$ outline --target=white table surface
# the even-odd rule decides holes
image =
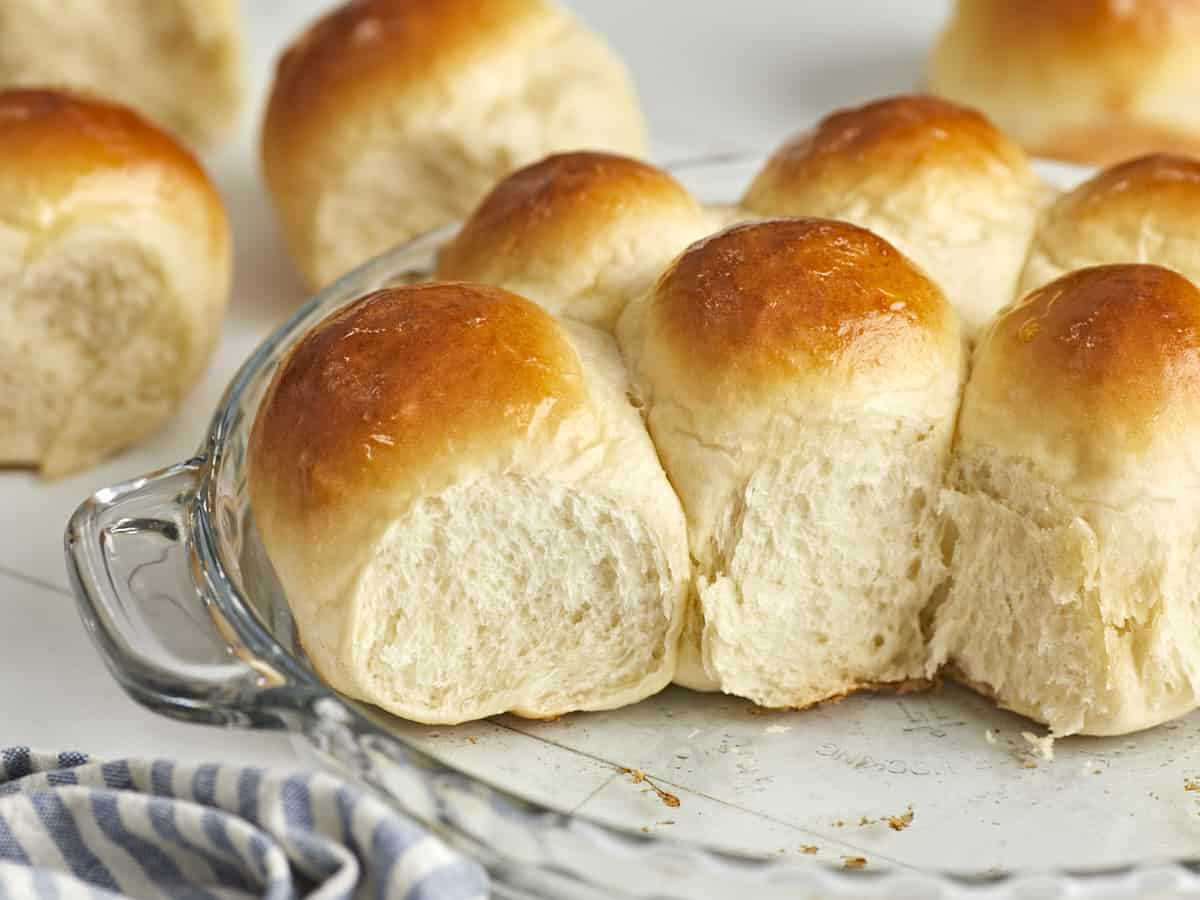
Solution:
[[[182,759],[288,764],[297,760],[286,737],[181,724],[153,715],[126,698],[101,664],[78,620],[63,565],[61,539],[64,523],[81,500],[95,490],[188,457],[196,446],[227,379],[251,348],[305,296],[284,255],[257,171],[254,137],[270,70],[278,50],[302,24],[331,3],[314,0],[242,0],[248,27],[248,101],[239,138],[206,161],[230,205],[237,245],[235,293],[219,348],[209,372],[175,421],[155,439],[81,475],[49,484],[21,472],[0,472],[0,746],[27,744],[40,749],[80,749],[103,757],[163,755]],[[950,3],[945,0],[746,0],[732,3],[698,0],[571,0],[570,4],[623,54],[637,79],[654,135],[654,156],[661,161],[715,150],[766,149],[834,107],[919,86],[924,58]]]

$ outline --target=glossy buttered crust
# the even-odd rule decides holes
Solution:
[[[932,89],[951,98],[980,106],[1035,154],[1101,165],[1151,150],[1200,151],[1200,116],[1188,102],[1200,73],[1200,4],[1194,0],[1015,0],[961,0],[933,56],[930,73]]]
[[[490,283],[502,281],[529,268],[542,254],[581,246],[587,248],[598,234],[621,229],[611,237],[633,238],[646,219],[662,213],[701,218],[699,203],[673,177],[653,165],[622,155],[586,151],[553,155],[520,170],[500,181],[476,208],[454,240],[439,253],[438,273],[441,277]]]
[[[286,515],[303,515],[357,502],[356,497],[375,488],[418,490],[439,479],[450,480],[464,461],[508,452],[535,432],[552,434],[555,424],[579,410],[586,397],[577,357],[560,326],[534,304],[498,288],[454,283],[438,283],[372,294],[324,321],[295,347],[280,371],[262,407],[252,435],[252,477],[257,495]]]
[[[745,206],[765,214],[785,214],[799,202],[809,202],[814,192],[837,195],[849,188],[885,187],[889,182],[906,181],[920,174],[918,166],[932,167],[946,180],[962,174],[990,174],[1000,179],[1028,172],[1028,162],[1023,152],[979,111],[929,95],[907,95],[882,99],[857,107],[838,111],[821,120],[816,127],[789,140],[773,155],[746,195]]]
[[[629,299],[643,292],[682,249],[716,228],[716,219],[677,181],[661,169],[626,156],[593,151],[552,155],[501,180],[469,217],[457,237],[439,253],[436,275],[442,279],[467,280],[504,286],[535,300],[554,313],[610,331]]]
[[[154,205],[189,220],[209,242],[198,245],[212,255],[228,249],[228,224],[220,197],[194,156],[174,139],[128,108],[76,91],[16,88],[0,91],[0,185],[0,204],[5,221],[32,224],[44,219],[47,204],[54,206],[70,202],[71,198],[92,199],[109,192],[121,206]]]
[[[1179,274],[1154,265],[1121,264],[1093,267],[1073,272],[1039,289],[1003,314],[994,324],[979,347],[960,418],[959,445],[965,449],[982,446],[1030,460],[1059,483],[1084,485],[1118,477],[1132,468],[1153,467],[1152,458],[1168,460],[1164,475],[1178,464],[1195,465],[1192,435],[1200,408],[1200,290]]]
[[[866,229],[830,220],[797,218],[764,221],[731,227],[690,247],[662,277],[641,311],[638,366],[656,392],[668,391],[675,401],[713,414],[755,405],[754,398],[796,389],[798,382],[812,386],[811,399],[846,390],[890,391],[898,387],[897,372],[906,371],[916,383],[927,382],[960,353],[958,321],[937,286],[891,245]]]

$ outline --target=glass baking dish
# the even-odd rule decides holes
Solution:
[[[1197,715],[1130,738],[1061,740],[1048,761],[1023,734],[1037,728],[952,685],[932,694],[862,695],[805,712],[768,712],[733,698],[672,689],[634,707],[540,723],[504,717],[455,728],[414,726],[338,695],[317,680],[299,645],[284,597],[257,538],[246,487],[246,444],[257,405],[281,358],[302,333],[331,311],[371,289],[424,277],[450,227],[398,248],[349,275],[315,298],[260,346],[234,378],[194,459],[97,493],[72,518],[66,536],[67,559],[84,622],[116,678],[134,699],[163,714],[192,721],[253,729],[287,729],[322,763],[356,777],[489,868],[496,898],[881,898],[1161,896],[1200,891],[1200,791],[1200,760],[1189,759],[1200,729]],[[721,204],[739,196],[760,160],[726,157],[672,167],[704,199]],[[1065,167],[1042,167],[1046,177],[1064,187],[1081,174]]]

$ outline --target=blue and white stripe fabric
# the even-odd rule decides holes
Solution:
[[[26,748],[0,749],[0,900],[74,900],[78,898],[182,898],[186,900],[269,900],[362,898],[372,900],[476,900],[487,896],[487,879],[480,867],[462,858],[380,800],[327,775],[275,773],[258,768],[217,765],[183,766],[167,760],[94,762],[81,753],[33,754]]]

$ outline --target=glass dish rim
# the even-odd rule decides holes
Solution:
[[[190,462],[198,476],[195,507],[191,520],[205,585],[211,589],[211,600],[246,650],[257,659],[267,660],[285,676],[286,686],[272,691],[271,706],[288,707],[302,716],[313,716],[312,706],[329,700],[353,713],[353,706],[321,681],[271,634],[230,574],[219,550],[218,477],[231,433],[237,428],[241,398],[251,386],[260,383],[275,353],[290,345],[304,332],[303,323],[326,306],[331,313],[338,301],[351,302],[354,286],[394,274],[398,261],[433,253],[459,226],[450,224],[398,246],[373,259],[316,293],[262,340],[237,369],[221,397],[196,455]],[[1141,861],[1098,868],[1073,869],[1069,866],[975,874],[932,869],[887,872],[846,870],[822,861],[782,860],[740,854],[697,843],[647,835],[593,821],[585,815],[565,813],[523,797],[495,783],[466,774],[355,712],[366,727],[386,740],[399,744],[434,776],[445,775],[465,780],[524,819],[531,817],[544,822],[546,816],[599,842],[618,840],[626,848],[651,857],[660,852],[676,858],[681,854],[707,865],[754,871],[756,877],[787,881],[790,874],[810,877],[819,872],[836,889],[890,896],[893,886],[911,883],[917,875],[925,887],[956,895],[1018,888],[1030,881],[1058,890],[1111,891],[1149,874],[1175,873],[1191,878],[1200,874],[1200,855],[1175,859]],[[742,167],[761,161],[763,155],[734,152],[698,157],[665,166],[676,173],[712,167]],[[303,728],[289,720],[283,727],[308,738]],[[256,721],[241,721],[242,728],[268,727]],[[121,491],[120,485],[97,493],[96,497]],[[143,695],[138,700],[152,706]]]

